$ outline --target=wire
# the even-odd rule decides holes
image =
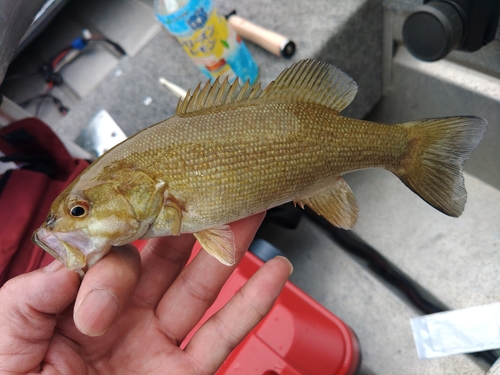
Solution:
[[[83,37],[78,37],[73,40],[70,45],[62,49],[46,62],[41,65],[37,72],[34,72],[26,74],[16,74],[4,77],[4,82],[7,81],[32,77],[40,73],[41,73],[47,83],[54,85],[60,85],[63,81],[62,76],[58,73],[62,67],[69,63],[79,55],[77,54],[72,54],[73,51],[81,51],[86,48],[89,42],[103,42],[112,46],[118,54],[125,57],[126,51],[119,44],[103,36],[91,34],[86,28],[82,31]]]
[[[50,66],[53,68],[55,68],[60,61],[74,48],[72,47],[66,47],[58,53],[55,57],[50,60]]]
[[[6,76],[4,78],[3,82],[7,82],[8,81],[21,79],[34,77],[35,76],[40,73],[39,71],[35,71],[35,72],[23,74],[14,74]]]
[[[42,64],[37,72],[31,73],[24,75],[17,75],[7,76],[5,80],[11,80],[25,78],[34,76],[40,72],[47,83],[47,87],[44,93],[40,94],[21,103],[20,106],[25,107],[34,101],[39,100],[35,114],[37,117],[43,103],[47,98],[51,99],[54,104],[58,109],[61,114],[66,115],[70,108],[64,106],[61,100],[50,93],[53,87],[63,83],[63,76],[59,73],[60,69],[78,57],[79,52],[86,48],[89,42],[103,42],[110,45],[122,56],[126,56],[126,51],[117,43],[101,35],[93,35],[86,28],[83,32],[83,37],[78,37],[73,40],[71,44],[62,49],[46,62]]]
[[[403,291],[413,304],[425,313],[429,314],[437,312],[444,311],[444,308],[434,304],[424,297],[417,287],[401,272],[396,269],[385,257],[372,247],[357,237],[350,231],[345,230],[334,227],[322,217],[306,208],[306,214],[312,221],[328,231],[332,238],[336,242],[349,252],[367,261],[371,269],[385,280]]]
[[[47,90],[45,93],[38,95],[23,102],[19,104],[21,107],[25,107],[33,102],[38,100],[40,101],[38,104],[35,114],[37,117],[44,100],[48,98],[51,99],[54,104],[62,115],[66,115],[69,111],[69,108],[64,105],[61,100],[49,92]]]
[[[403,292],[415,306],[423,312],[429,314],[449,310],[443,306],[439,306],[426,298],[408,277],[394,267],[382,254],[349,231],[337,228],[332,225],[325,219],[306,207],[305,212],[309,219],[326,230],[333,240],[339,244],[346,251],[367,261],[371,269],[382,278]],[[492,350],[473,353],[471,354],[476,357],[481,358],[491,365],[498,359],[498,354]]]
[[[92,41],[101,41],[105,42],[109,44],[122,56],[123,56],[127,55],[126,51],[117,43],[105,37],[98,35],[93,35],[87,40]]]
[[[84,50],[90,42],[98,41],[108,43],[122,56],[126,55],[125,50],[120,45],[109,39],[100,35],[93,35],[87,30],[83,30],[83,37],[78,37],[73,40],[70,46],[68,46],[63,49],[52,58],[42,68],[42,72],[46,81],[48,82],[53,81],[55,85],[62,83],[62,76],[58,73],[62,67],[68,64],[78,56],[80,51]]]

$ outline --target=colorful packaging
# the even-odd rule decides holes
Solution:
[[[214,8],[211,0],[190,0],[183,6],[171,13],[162,14],[156,5],[157,17],[167,30],[177,38],[184,50],[202,72],[210,78],[214,79],[219,76],[228,76],[231,82],[238,76],[242,82],[249,80],[252,85],[258,77],[258,68],[242,39],[230,28],[225,17],[218,15]]]

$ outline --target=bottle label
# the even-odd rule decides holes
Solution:
[[[228,25],[225,17],[219,16],[212,6],[211,1],[201,0],[199,1],[189,1],[187,5],[173,13],[165,16],[157,15],[159,19],[167,29],[171,33],[177,38],[184,50],[202,72],[210,78],[215,78],[219,76],[227,76],[231,82],[238,76],[243,81],[249,80],[254,83],[258,74],[257,66],[244,43]]]

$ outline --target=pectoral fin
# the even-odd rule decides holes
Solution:
[[[170,216],[172,218],[171,223],[171,231],[173,235],[179,235],[181,230],[182,211],[178,204],[170,200],[166,200],[163,208],[165,217],[166,216]]]
[[[310,197],[302,198],[295,202],[302,206],[307,205],[318,214],[322,216],[334,226],[345,229],[349,229],[353,227],[357,220],[358,214],[358,208],[356,200],[349,186],[343,178],[339,177],[333,185]]]
[[[194,235],[201,245],[209,254],[213,256],[219,261],[225,265],[232,266],[235,262],[235,252],[234,235],[228,224],[221,227],[210,229],[194,233]]]
[[[171,200],[167,199],[164,204],[160,212],[154,222],[150,225],[149,229],[145,232],[141,238],[144,239],[169,235],[178,235],[181,233],[183,212],[181,208],[178,204]]]

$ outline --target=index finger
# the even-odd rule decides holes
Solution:
[[[6,282],[0,290],[0,320],[1,324],[0,355],[0,373],[27,373],[39,368],[45,356],[57,322],[56,314],[61,313],[74,301],[79,287],[79,279],[76,273],[68,270],[58,261],[54,261],[48,267],[18,276]]]
[[[88,270],[82,281],[75,303],[74,314],[74,321],[79,331],[89,336],[99,336],[105,333],[126,305],[136,286],[140,270],[140,258],[137,249],[131,245],[113,247],[109,253]]]

